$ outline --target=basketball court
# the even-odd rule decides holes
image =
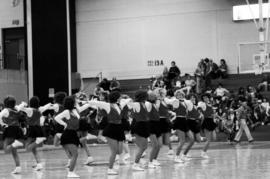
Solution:
[[[142,172],[136,172],[131,170],[131,165],[120,166],[119,171],[119,175],[113,176],[107,176],[107,169],[109,153],[108,145],[90,146],[91,152],[96,161],[92,166],[84,166],[83,163],[86,159],[85,154],[81,149],[79,155],[78,164],[76,168],[76,173],[80,175],[82,179],[94,178],[131,179],[146,179],[150,178],[161,179],[172,179],[176,178],[189,179],[231,178],[229,179],[254,178],[258,179],[270,177],[270,173],[269,169],[270,163],[269,159],[270,155],[269,151],[270,147],[270,142],[256,142],[253,144],[249,144],[245,142],[235,145],[228,144],[224,142],[221,143],[217,142],[212,144],[208,153],[211,159],[202,159],[200,156],[200,150],[203,144],[196,144],[195,147],[191,151],[191,160],[183,164],[177,164],[173,162],[172,157],[167,155],[167,147],[163,145],[159,159],[162,165],[156,169],[147,169]],[[59,179],[66,178],[67,171],[65,167],[64,167],[67,161],[66,156],[63,150],[53,148],[40,153],[45,167],[43,171],[37,172],[32,169],[32,165],[34,165],[33,159],[30,153],[20,153],[20,157],[23,171],[21,175],[14,175],[10,174],[11,170],[15,167],[10,155],[5,155],[1,154],[0,169],[0,179],[37,179],[50,178]],[[131,144],[131,164],[133,163],[135,146]],[[175,149],[176,145],[173,146]]]

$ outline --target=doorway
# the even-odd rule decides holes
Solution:
[[[3,45],[4,69],[23,70],[27,69],[26,68],[25,59],[25,28],[23,27],[19,28],[10,28],[4,29],[2,30],[3,38]]]

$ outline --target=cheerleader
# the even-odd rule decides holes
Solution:
[[[208,150],[212,137],[213,139],[215,138],[214,131],[217,125],[216,124],[214,121],[214,111],[212,106],[210,103],[210,96],[207,94],[205,94],[201,96],[201,97],[203,101],[199,102],[198,105],[202,110],[202,111],[204,118],[202,125],[202,129],[205,134],[206,138],[206,142],[202,152],[201,155],[201,157],[205,158],[209,158],[209,157],[206,153],[207,149]]]
[[[133,170],[138,171],[144,171],[144,170],[140,165],[139,163],[143,153],[147,148],[148,144],[148,142],[147,138],[150,136],[149,129],[148,112],[150,112],[151,106],[150,108],[151,104],[148,102],[146,102],[148,95],[146,91],[145,91],[140,90],[135,93],[135,102],[131,103],[129,103],[129,105],[133,110],[133,121],[131,133],[135,135],[135,142],[138,147],[138,150],[135,157],[135,162],[132,167]]]
[[[80,142],[78,136],[77,131],[79,127],[79,121],[80,117],[79,113],[90,107],[89,104],[86,104],[77,109],[76,108],[76,104],[75,100],[73,96],[69,96],[64,99],[64,111],[56,116],[55,117],[55,121],[64,127],[64,130],[62,135],[61,136],[61,144],[67,153],[69,153],[70,160],[69,171],[67,177],[70,178],[79,178],[79,177],[74,171],[74,170],[78,156],[78,146]]]
[[[160,119],[159,118],[160,123],[163,140],[166,145],[168,145],[169,149],[168,155],[173,155],[174,153],[171,144],[170,138],[171,132],[171,127],[170,129],[171,123],[169,119],[169,118],[171,114],[174,115],[169,110],[167,104],[167,103],[169,103],[164,101],[168,98],[164,98],[166,97],[166,90],[162,88],[159,88],[155,89],[155,92],[158,96],[158,102],[157,102]]]
[[[196,101],[196,97],[195,95],[191,95],[189,100],[187,100],[185,101],[187,105],[187,123],[188,129],[192,132],[189,134],[193,135],[191,137],[191,139],[196,139],[197,142],[201,142],[201,137],[200,133],[201,127],[201,120],[203,117],[202,112],[201,114],[198,108],[197,110]],[[188,145],[184,152],[184,155],[188,156],[187,155],[194,143],[193,141],[190,145]]]
[[[66,96],[66,93],[64,92],[57,92],[54,97],[54,103],[53,107],[55,114],[55,116],[62,112],[63,112],[64,108],[63,106],[63,102]],[[54,145],[57,146],[59,145],[60,139],[64,129],[63,126],[62,126],[56,122],[54,128],[55,126],[55,128]]]
[[[23,146],[23,143],[20,141],[23,137],[23,132],[21,128],[20,127],[20,115],[18,111],[15,108],[16,101],[14,97],[10,96],[9,96],[4,99],[4,107],[5,107],[0,113],[0,124],[5,127],[3,135],[4,145],[4,151],[7,153],[11,152],[13,158],[15,162],[16,167],[14,171],[12,171],[12,174],[19,174],[21,173],[21,169],[19,157],[17,152],[17,148]]]
[[[30,99],[29,104],[30,108],[26,108],[26,103],[22,103],[21,107],[17,110],[22,111],[26,113],[27,117],[26,121],[28,129],[27,132],[27,136],[26,147],[27,151],[32,151],[32,152],[37,163],[35,168],[36,172],[43,169],[40,158],[38,154],[37,149],[38,145],[39,145],[46,140],[43,133],[42,127],[42,122],[45,122],[41,120],[45,118],[42,115],[43,112],[51,108],[51,103],[41,107],[39,106],[39,102],[40,102],[38,97],[35,96]]]
[[[107,173],[109,175],[116,175],[119,173],[114,169],[114,165],[115,159],[117,154],[121,154],[122,152],[123,141],[125,140],[124,130],[122,124],[121,110],[122,110],[117,103],[121,102],[120,101],[120,93],[116,91],[115,92],[111,92],[109,95],[109,103],[100,101],[93,101],[93,100],[89,102],[90,106],[95,106],[105,111],[107,115],[108,125],[104,128],[103,132],[103,136],[105,136],[110,147],[111,153],[109,161],[109,167]]]
[[[176,152],[175,162],[179,163],[183,163],[185,161],[190,159],[186,156],[189,150],[186,150],[182,153],[181,152],[186,140],[186,136],[190,137],[189,138],[189,142],[187,148],[188,149],[192,148],[191,147],[194,143],[194,137],[191,131],[188,126],[187,117],[187,105],[185,101],[185,93],[180,90],[177,90],[174,95],[175,95],[176,99],[174,103],[173,104],[173,109],[176,114],[176,118],[173,122],[173,127],[175,131],[176,129],[176,133],[179,139],[179,143],[177,147]]]
[[[130,133],[131,128],[130,123],[130,111],[127,105],[125,105],[127,99],[131,99],[128,97],[123,97],[122,95],[122,100],[120,102],[120,106],[124,106],[122,110],[121,117],[122,115],[122,124],[125,134],[125,141],[123,143],[123,161],[124,161],[130,158],[130,151],[128,143],[130,141],[132,141],[132,137]],[[126,99],[123,99],[124,98]]]
[[[87,156],[87,160],[84,163],[84,165],[89,165],[94,162],[94,158],[91,156],[90,151],[87,145],[87,140],[94,139],[98,138],[97,137],[88,133],[89,130],[91,130],[90,117],[89,119],[90,108],[88,108],[80,113],[79,127],[78,134],[80,138],[80,142],[82,146],[85,151]],[[83,102],[86,102],[85,95],[84,98],[83,98],[80,97],[80,100],[84,100],[79,102],[82,103],[77,105],[82,105]]]
[[[157,160],[158,155],[160,150],[162,146],[162,136],[161,138],[162,133],[161,130],[159,113],[157,103],[157,94],[151,91],[149,92],[148,93],[148,101],[152,104],[150,105],[149,120],[149,126],[150,138],[149,136],[152,145],[152,149],[151,149],[149,161],[148,168],[155,168],[158,166],[160,166],[160,164]]]

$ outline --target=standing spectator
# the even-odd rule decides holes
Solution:
[[[218,77],[221,77],[223,79],[227,78],[228,75],[227,74],[228,68],[225,60],[223,59],[220,60],[220,65],[218,71]]]
[[[212,76],[211,78],[212,67],[209,59],[207,57],[204,61],[206,69],[205,67],[205,71],[204,73],[205,83],[205,88],[211,87],[211,80]]]
[[[171,79],[173,79],[179,76],[181,72],[180,71],[178,67],[176,65],[175,61],[172,61],[171,64],[171,66],[169,70],[169,79],[171,76]]]
[[[196,93],[199,94],[203,91],[200,90],[203,89],[202,84],[203,86],[202,82],[204,74],[205,69],[205,65],[203,60],[202,58],[200,62],[199,62],[195,71],[195,75],[194,73],[196,80]]]
[[[209,60],[210,65],[212,68],[211,73],[210,71],[212,79],[214,79],[218,78],[218,72],[219,68],[217,64],[214,62],[213,62],[212,58],[211,60]]]
[[[244,130],[247,137],[250,144],[254,140],[250,133],[250,131],[247,125],[247,121],[249,117],[248,113],[249,109],[249,107],[247,105],[246,99],[241,97],[242,98],[239,98],[240,107],[236,110],[237,119],[238,119],[240,126],[240,128],[236,135],[234,139],[234,141],[238,143],[239,142],[241,137],[243,133]]]

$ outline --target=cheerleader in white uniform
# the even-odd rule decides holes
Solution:
[[[75,100],[73,96],[69,96],[64,99],[64,111],[56,116],[55,117],[55,121],[61,125],[64,126],[64,130],[62,135],[61,136],[61,144],[67,153],[69,153],[69,156],[71,160],[70,162],[69,171],[67,177],[70,178],[79,178],[79,177],[74,171],[74,170],[78,156],[78,146],[80,142],[78,136],[77,131],[79,128],[79,121],[80,117],[79,113],[84,110],[88,108],[89,108],[89,104],[86,104],[77,109],[76,108],[76,104]]]
[[[185,151],[181,153],[182,148],[184,145],[186,140],[186,136],[188,136],[189,140],[189,142],[187,148],[188,149],[193,145],[194,141],[194,137],[188,126],[187,119],[187,106],[185,98],[185,92],[184,94],[181,90],[177,90],[174,95],[175,95],[176,99],[174,103],[173,104],[173,109],[176,114],[176,118],[173,122],[173,127],[176,132],[179,139],[179,144],[176,150],[176,153],[175,162],[179,163],[183,163],[184,161],[189,160],[186,155],[188,152],[188,150],[186,150]]]
[[[158,98],[157,104],[160,118],[159,120],[164,144],[168,145],[169,149],[168,155],[173,155],[174,153],[174,151],[173,151],[170,139],[172,123],[171,124],[170,117],[175,115],[176,114],[168,109],[168,103],[169,105],[172,100],[168,100],[170,99],[166,98],[166,90],[162,88],[158,88],[153,91],[157,94]]]
[[[196,101],[196,96],[192,95],[190,96],[190,100],[187,100],[185,101],[187,105],[187,124],[189,129],[192,133],[193,139],[196,139],[197,142],[201,142],[201,138],[202,138],[200,134],[201,128],[201,120],[203,119],[203,115],[200,112],[198,108],[197,110]],[[187,155],[192,146],[193,146],[194,142],[193,142],[188,145],[184,152],[184,155]]]
[[[212,139],[216,140],[215,139],[214,131],[217,125],[216,124],[214,120],[214,111],[212,106],[210,103],[210,95],[206,94],[205,94],[201,96],[201,97],[203,101],[200,101],[198,104],[198,108],[199,106],[202,110],[203,116],[204,114],[204,119],[202,125],[202,130],[204,131],[206,138],[206,142],[202,152],[201,155],[204,158],[209,158],[209,157],[206,153],[209,147],[209,146]]]
[[[161,138],[162,133],[162,129],[160,125],[160,118],[158,108],[157,99],[157,95],[155,92],[151,91],[149,91],[148,94],[149,95],[148,100],[151,103],[149,115],[149,127],[150,137],[149,137],[151,142],[152,148],[150,153],[149,160],[148,168],[155,168],[158,166],[160,166],[160,164],[157,160],[158,155],[160,150],[162,146],[162,136]]]
[[[109,175],[117,175],[118,171],[114,168],[114,164],[115,160],[117,154],[121,154],[122,152],[123,142],[125,139],[124,130],[122,124],[122,120],[121,111],[123,106],[120,107],[117,103],[121,102],[120,101],[120,93],[116,91],[115,92],[111,92],[109,95],[109,103],[101,101],[89,101],[90,106],[95,106],[105,111],[107,115],[108,124],[106,126],[103,130],[103,136],[105,136],[110,147],[111,153],[109,160],[109,167],[107,173]],[[122,160],[121,157],[120,160]]]
[[[35,96],[30,99],[29,104],[29,108],[26,107],[27,103],[23,103],[22,107],[21,107],[17,110],[23,111],[26,113],[27,117],[26,121],[27,125],[27,136],[26,147],[27,151],[32,151],[32,152],[37,163],[35,170],[40,171],[43,167],[40,158],[38,154],[37,149],[38,145],[39,145],[46,140],[41,125],[42,127],[42,120],[44,123],[44,118],[42,115],[43,112],[51,108],[51,103],[41,107],[39,106],[39,102],[40,102],[38,97]]]
[[[19,141],[23,139],[23,132],[20,126],[20,115],[18,111],[15,108],[16,101],[14,97],[10,96],[9,96],[4,99],[4,107],[5,107],[0,113],[0,124],[5,127],[4,128],[3,138],[4,142],[4,151],[7,153],[11,152],[13,158],[15,162],[16,167],[14,171],[11,173],[15,174],[19,174],[21,173],[21,169],[19,157],[17,152],[17,148],[23,146],[23,142]]]
[[[144,168],[139,164],[142,157],[142,155],[147,148],[148,144],[148,140],[146,139],[150,136],[149,127],[149,121],[148,112],[149,114],[151,108],[151,104],[145,101],[148,99],[148,95],[146,91],[145,91],[140,90],[135,93],[135,102],[129,103],[129,107],[133,109],[133,121],[131,129],[131,133],[135,136],[135,142],[138,147],[138,150],[135,157],[135,162],[132,167],[133,170],[138,171],[144,171]]]

